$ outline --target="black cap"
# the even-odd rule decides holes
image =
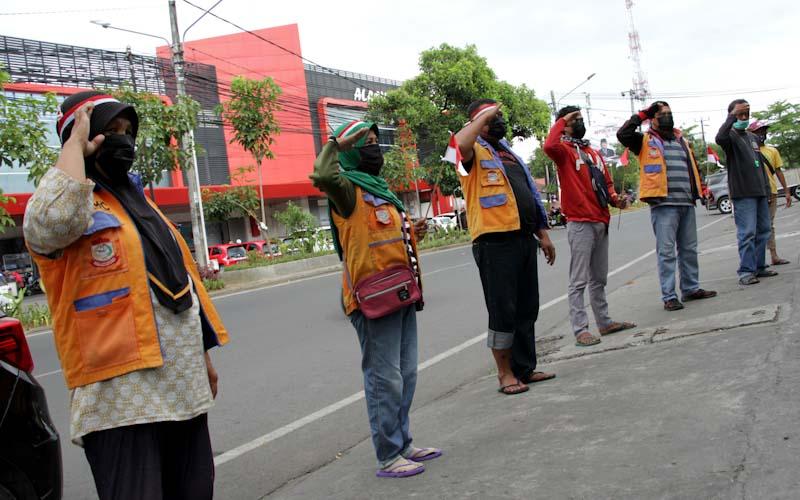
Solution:
[[[74,122],[74,113],[84,104],[90,102],[96,103],[91,116],[89,139],[93,138],[102,132],[113,119],[122,114],[131,121],[134,138],[138,131],[138,116],[133,106],[119,101],[111,95],[97,91],[84,91],[69,96],[62,102],[58,119],[56,123],[56,132],[59,134],[62,146],[70,137]]]

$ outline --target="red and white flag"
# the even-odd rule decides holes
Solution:
[[[707,161],[713,163],[719,164],[720,160],[719,157],[715,151],[709,146],[707,148]]]
[[[627,166],[629,163],[629,150],[630,149],[626,148],[623,153],[620,157],[619,159],[619,163],[624,166]]]
[[[442,157],[442,161],[446,161],[454,164],[459,175],[464,176],[468,176],[469,174],[462,165],[462,156],[456,140],[455,135],[451,132],[450,140],[444,156]]]

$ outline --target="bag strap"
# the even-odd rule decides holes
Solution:
[[[401,232],[404,246],[406,250],[410,266],[417,280],[420,289],[422,288],[421,277],[418,261],[418,257],[414,251],[410,236],[411,224],[405,212],[400,211],[401,225]],[[351,291],[354,289],[351,276],[347,266],[346,253],[342,245],[342,263],[344,275],[349,288]]]
[[[763,153],[759,151],[759,154],[769,169],[771,174],[774,175],[776,173],[775,169],[771,164],[767,158]]]

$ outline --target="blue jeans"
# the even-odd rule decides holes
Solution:
[[[416,311],[414,304],[379,319],[367,319],[358,309],[348,317],[357,331],[362,354],[362,370],[364,378],[365,395],[373,443],[380,468],[392,463],[411,446],[412,438],[409,431],[409,413],[416,386],[418,361]]]
[[[694,206],[656,206],[651,208],[651,221],[656,239],[656,248],[659,277],[663,302],[678,298],[676,294],[676,260],[680,271],[680,288],[683,296],[693,293],[699,289],[699,271],[697,249],[697,236],[695,210]]]
[[[765,256],[766,246],[771,234],[771,226],[768,201],[768,197],[748,197],[733,200],[735,224],[737,229],[737,239],[740,261],[740,265],[737,272],[740,278],[755,274],[766,269]]]

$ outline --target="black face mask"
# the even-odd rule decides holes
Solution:
[[[375,176],[379,175],[381,169],[384,163],[384,159],[383,154],[378,144],[371,144],[357,148],[361,158],[358,169],[364,172]]]
[[[498,141],[506,137],[507,130],[507,125],[505,121],[502,117],[496,117],[489,125],[488,135],[492,138]]]
[[[574,121],[571,127],[572,131],[571,137],[577,139],[581,139],[585,136],[586,130],[584,122],[582,119],[579,119]]]
[[[759,145],[764,145],[766,141],[767,136],[766,133],[762,134],[754,133],[756,134],[754,134]]]
[[[660,132],[666,133],[671,135],[674,130],[674,123],[673,116],[671,113],[667,113],[657,118],[657,130]]]
[[[96,160],[103,172],[109,179],[113,183],[117,183],[127,180],[127,175],[131,168],[135,157],[135,140],[133,136],[125,134],[109,134],[105,139],[96,155]]]

